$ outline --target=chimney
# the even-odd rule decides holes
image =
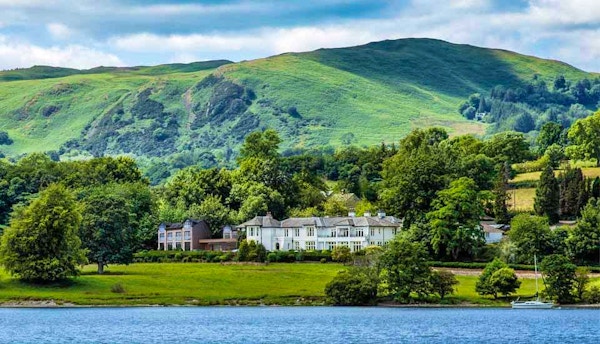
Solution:
[[[384,218],[386,217],[386,213],[381,210],[379,210],[377,214],[378,217],[380,218]]]
[[[371,212],[364,212],[364,215],[362,216],[367,217],[371,217]]]
[[[266,214],[266,217],[268,217],[272,218],[272,214],[269,210]]]
[[[349,217],[355,217],[356,215],[357,214],[353,211],[350,211],[348,214]]]

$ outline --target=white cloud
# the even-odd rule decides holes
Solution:
[[[46,27],[51,36],[56,39],[63,40],[64,40],[70,37],[73,33],[71,29],[67,26],[61,23],[49,23]]]
[[[10,41],[8,38],[0,36],[0,69],[9,69],[21,67],[28,67],[34,65],[46,65],[77,68],[90,68],[102,65],[109,66],[122,66],[123,62],[115,55],[78,45],[70,45],[62,47],[42,47],[25,43]]]

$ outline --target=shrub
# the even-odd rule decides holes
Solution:
[[[273,252],[270,252],[267,256],[267,261],[270,262],[276,262],[277,260],[277,254]]]
[[[498,259],[494,259],[491,263],[487,264],[481,275],[476,283],[476,291],[481,295],[492,295],[496,299],[499,293],[505,296],[517,290],[521,283],[518,279],[513,269],[507,267],[507,265]]]
[[[342,271],[335,276],[333,280],[326,285],[325,289],[325,293],[331,303],[335,305],[350,306],[354,306],[371,304],[375,301],[377,294],[377,281],[373,281],[367,274],[361,273],[357,273],[354,271]]]
[[[111,286],[111,292],[114,293],[126,293],[126,291],[124,287],[121,283],[117,283]]]
[[[344,263],[349,262],[352,258],[352,256],[349,248],[345,246],[337,246],[333,249],[332,254],[332,260],[338,262]]]
[[[589,291],[585,292],[584,295],[584,300],[586,303],[593,304],[599,304],[600,302],[600,288],[597,286],[592,286]]]
[[[327,259],[325,258],[321,258],[320,261],[320,263],[326,263],[327,261]]]
[[[431,275],[431,281],[432,291],[438,293],[443,300],[445,296],[451,294],[455,292],[454,286],[459,283],[455,276],[452,272],[443,270],[441,271],[433,271]]]

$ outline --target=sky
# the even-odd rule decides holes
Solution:
[[[241,0],[172,1],[162,0],[0,0],[0,70],[43,65],[79,68],[91,68],[97,66],[128,66],[224,59],[236,61],[247,60],[283,53],[359,45],[374,41],[415,37],[435,38],[457,43],[510,50],[525,54],[563,61],[587,71],[600,72],[600,0],[406,0],[402,1],[348,0],[289,0],[285,1]]]

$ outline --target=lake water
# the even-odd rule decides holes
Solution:
[[[479,309],[356,308],[322,307],[165,307],[161,308],[68,308],[46,309],[0,309],[0,343],[176,343],[427,343],[600,343],[600,310],[537,310]]]

